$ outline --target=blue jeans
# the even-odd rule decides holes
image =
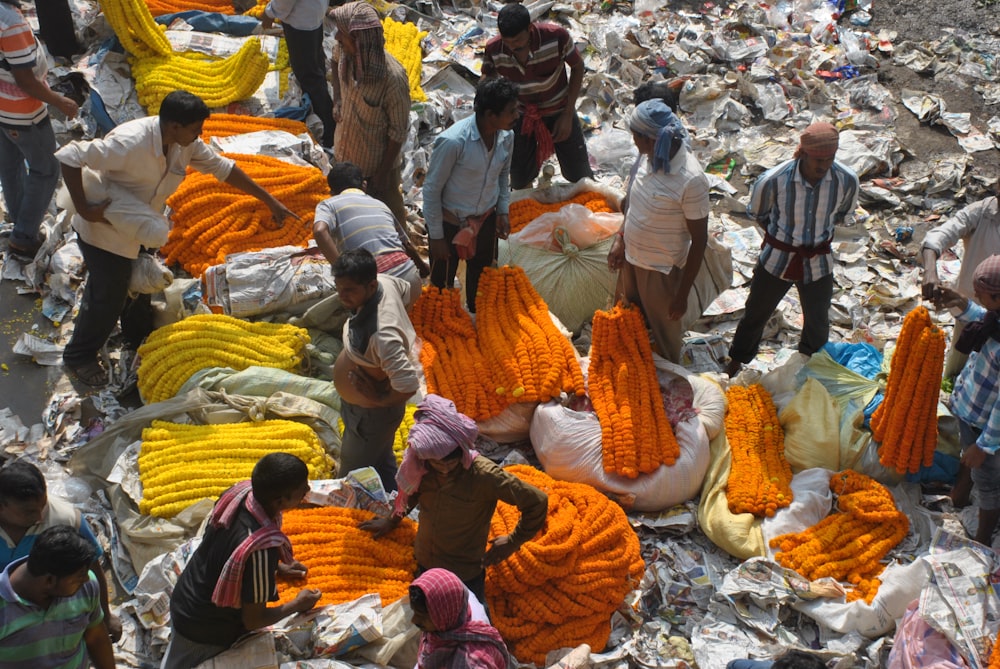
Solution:
[[[11,126],[0,126],[0,183],[8,212],[14,223],[11,239],[15,244],[29,246],[37,243],[39,229],[59,180],[60,164],[54,155],[56,143],[50,119],[47,117],[35,125],[15,128]]]

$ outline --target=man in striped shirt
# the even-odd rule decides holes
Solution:
[[[793,284],[797,287],[804,320],[798,351],[810,356],[826,344],[829,334],[829,309],[833,291],[833,275],[830,254],[836,224],[852,225],[860,183],[853,170],[835,160],[839,142],[838,130],[829,123],[814,123],[804,130],[794,157],[765,172],[754,185],[747,211],[764,230],[764,242],[752,280],[744,314],[737,328],[729,354],[730,358],[726,371],[732,377],[757,354],[765,325],[778,304]]]
[[[504,5],[498,14],[498,34],[486,44],[481,72],[486,79],[501,76],[518,84],[519,99],[524,108],[523,116],[514,127],[514,146],[509,185],[515,189],[531,187],[545,160],[555,152],[563,177],[572,182],[593,177],[581,124],[576,112],[576,102],[582,88],[584,64],[568,31],[553,24],[532,22],[528,9],[518,2]],[[570,71],[568,79],[566,72],[567,65]]]
[[[0,575],[0,665],[7,669],[85,669],[91,666],[101,669],[114,669],[115,661],[100,602],[98,581],[89,568],[95,558],[95,549],[71,526],[55,526],[44,531],[38,538],[27,557],[12,562]]]
[[[0,0],[0,183],[8,213],[14,224],[9,243],[11,251],[24,257],[33,257],[40,246],[38,232],[59,179],[60,167],[54,155],[56,144],[54,132],[48,115],[47,104],[52,104],[69,118],[76,117],[79,108],[74,101],[49,89],[46,82],[47,62],[15,0]]]

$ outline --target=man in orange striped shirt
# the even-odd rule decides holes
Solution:
[[[9,243],[11,252],[33,258],[40,245],[38,231],[59,179],[59,163],[55,158],[56,142],[46,104],[54,105],[69,118],[76,117],[79,108],[74,101],[49,89],[46,82],[47,62],[15,0],[0,0],[0,187],[3,191],[7,211],[14,224]]]

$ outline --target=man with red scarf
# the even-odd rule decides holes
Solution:
[[[486,44],[481,71],[484,78],[503,76],[518,85],[520,101],[524,107],[523,117],[514,128],[515,137],[510,179],[512,189],[522,189],[532,185],[542,165],[553,153],[557,156],[563,178],[571,182],[593,177],[581,124],[576,112],[576,103],[582,88],[584,65],[570,34],[565,29],[550,23],[533,23],[528,9],[518,2],[504,5],[498,14],[498,34]],[[571,71],[567,79],[566,67]]]

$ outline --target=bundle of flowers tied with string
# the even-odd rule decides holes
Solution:
[[[602,434],[603,468],[607,472],[633,478],[642,473],[650,473],[662,465],[673,465],[680,455],[680,448],[666,414],[652,357],[652,352],[643,316],[637,307],[617,305],[611,311],[599,311],[594,314],[589,372],[587,381],[588,393],[600,421]]]
[[[406,595],[416,569],[413,547],[417,524],[406,518],[388,534],[376,540],[370,532],[360,529],[359,524],[375,517],[374,512],[342,507],[320,507],[291,510],[283,514],[282,530],[290,540],[295,558],[308,568],[305,578],[289,582],[282,580],[278,584],[279,603],[289,603],[301,588],[314,588],[323,592],[317,606],[334,605],[352,601],[368,593],[379,593],[384,606]]]
[[[909,531],[909,520],[897,507],[890,491],[872,478],[852,470],[831,474],[829,488],[837,497],[837,511],[804,531],[777,536],[770,541],[770,546],[778,551],[775,556],[777,562],[811,580],[827,577],[849,582],[853,587],[847,592],[847,602],[861,599],[870,604],[874,600],[881,582],[878,577],[884,569],[883,558],[906,537]]]
[[[938,439],[937,408],[943,371],[945,350],[945,336],[942,330],[932,324],[928,310],[920,305],[907,314],[893,355],[884,399],[872,415],[870,424],[874,440],[879,443],[879,460],[882,465],[894,469],[898,474],[916,473],[923,467],[932,466]]]
[[[217,499],[220,494],[236,483],[249,478],[257,461],[267,454],[278,452],[290,453],[307,464],[310,479],[323,479],[329,477],[333,463],[314,431],[307,425],[293,421],[277,419],[252,422],[200,425],[174,423],[156,420],[142,432],[142,442],[138,462],[143,494],[139,507],[142,513],[169,519],[201,499]]]
[[[276,368],[288,371],[297,370],[303,359],[303,350],[309,342],[308,332],[304,329],[288,324],[246,321],[225,315],[205,314],[192,316],[155,330],[138,349],[140,364],[138,371],[138,387],[145,402],[158,402],[174,397],[188,379],[199,370],[217,367],[226,367],[239,371],[255,366]]]
[[[167,242],[162,249],[168,265],[179,264],[195,277],[200,277],[208,267],[224,263],[227,255],[289,245],[304,247],[312,237],[312,221],[316,205],[330,195],[323,173],[315,167],[293,165],[278,159],[265,156],[230,154],[239,167],[301,220],[287,218],[281,226],[276,226],[271,212],[263,202],[227,184],[219,182],[214,176],[190,171],[175,193],[167,200],[173,224]]]
[[[725,418],[726,435],[731,451],[732,463],[727,485],[727,499],[730,511],[735,514],[750,513],[758,517],[773,516],[778,509],[789,506],[793,497],[791,488],[792,470],[784,454],[783,433],[772,398],[763,386],[757,384],[750,386],[730,386],[726,392],[728,408]]]
[[[543,666],[548,651],[588,643],[595,652],[605,648],[610,635],[612,614],[623,604],[628,593],[636,588],[645,570],[638,539],[623,510],[589,485],[559,481],[530,466],[516,465],[506,468],[510,473],[548,493],[548,517],[543,529],[508,559],[487,569],[487,596],[492,620],[517,659]],[[500,502],[491,525],[490,538],[512,533],[521,516],[516,507]]]

